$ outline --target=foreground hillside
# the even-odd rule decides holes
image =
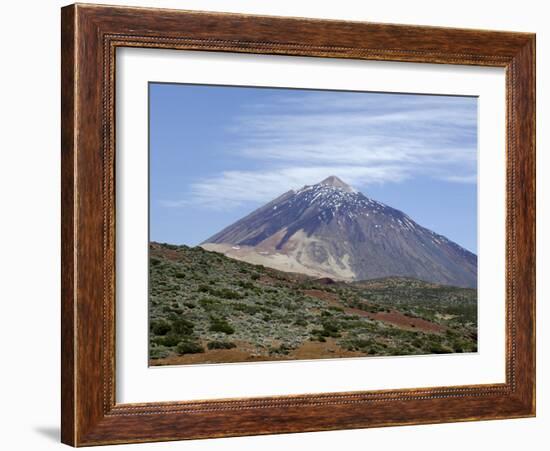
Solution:
[[[349,283],[337,283],[330,279],[316,279],[303,275],[283,272],[231,259],[223,255],[195,247],[150,243],[150,365],[234,362],[268,360],[329,358],[374,355],[406,355],[463,352],[475,352],[477,348],[477,303],[475,290],[445,286],[404,278],[388,278]]]

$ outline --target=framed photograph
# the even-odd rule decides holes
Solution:
[[[62,442],[77,446],[524,417],[535,416],[535,38],[534,34],[76,4],[62,10]]]

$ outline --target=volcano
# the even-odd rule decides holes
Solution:
[[[308,185],[296,191],[290,190],[204,241],[201,246],[207,250],[220,252],[232,258],[289,272],[294,272],[346,281],[364,280],[394,276],[409,277],[435,283],[464,287],[477,287],[477,256],[445,237],[419,225],[403,212],[365,196],[334,175],[314,185]]]

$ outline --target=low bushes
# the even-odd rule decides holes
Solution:
[[[228,334],[232,334],[236,331],[235,330],[225,319],[215,318],[211,320],[211,324],[209,330],[213,332],[220,332],[230,335]]]
[[[194,325],[192,322],[187,320],[183,318],[177,318],[172,321],[172,330],[175,334],[182,335],[190,335],[193,333]]]
[[[177,345],[181,340],[181,337],[173,333],[169,333],[169,334],[161,338],[158,342],[163,345],[167,347],[173,347]]]
[[[167,357],[169,354],[168,350],[156,348],[151,348],[150,351],[149,358],[154,359],[159,359]]]
[[[236,347],[236,344],[232,342],[218,341],[211,341],[207,343],[207,348],[211,350],[214,349],[231,349]]]
[[[178,354],[182,355],[187,354],[191,354],[202,353],[204,352],[204,348],[197,342],[191,341],[182,341],[177,344],[176,350]]]
[[[171,329],[171,327],[170,323],[164,320],[157,320],[151,322],[150,327],[151,332],[155,335],[162,336],[166,335]]]
[[[248,281],[238,280],[237,283],[238,286],[245,289],[252,289],[256,288],[255,284],[252,284],[254,283]]]
[[[199,284],[198,291],[202,293],[207,293],[213,296],[224,299],[240,299],[244,298],[244,295],[236,291],[232,290],[228,288],[217,288],[209,286],[204,284]]]
[[[341,336],[338,325],[332,322],[324,321],[322,324],[322,329],[316,329],[312,330],[312,335],[316,338],[324,337],[322,338],[330,337],[337,338]],[[323,339],[318,341],[324,341]]]

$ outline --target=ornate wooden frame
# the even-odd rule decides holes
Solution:
[[[261,434],[535,416],[535,34],[258,16],[75,4],[62,9],[62,421],[62,442],[75,446]],[[118,404],[115,399],[114,306],[115,267],[114,88],[115,48],[124,46],[379,60],[506,67],[507,142],[506,295],[506,382],[502,384],[337,393],[322,393],[313,395],[136,404]]]

